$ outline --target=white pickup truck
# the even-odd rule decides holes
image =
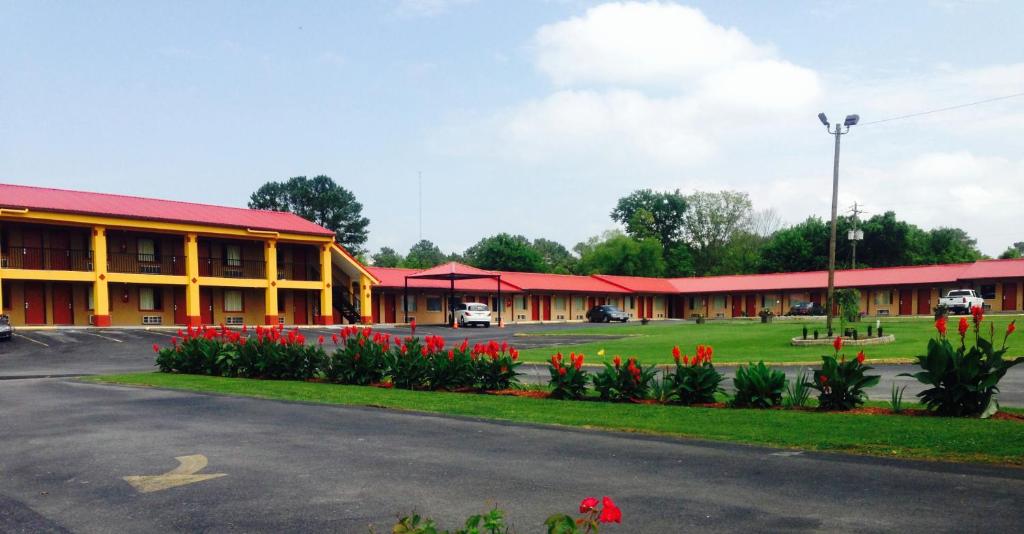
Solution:
[[[939,299],[939,306],[943,306],[952,312],[957,313],[969,313],[973,307],[984,307],[984,299],[977,296],[974,290],[964,289],[950,290],[946,296]]]

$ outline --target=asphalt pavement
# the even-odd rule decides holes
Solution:
[[[369,408],[336,407],[91,384],[66,378],[11,380],[0,383],[0,532],[366,532],[369,524],[386,533],[396,515],[415,511],[435,517],[450,529],[467,516],[496,504],[505,510],[519,533],[541,532],[543,517],[556,512],[573,512],[582,497],[610,495],[623,510],[623,523],[601,531],[610,532],[1015,532],[1024,524],[1024,470],[999,467],[917,462],[785,450],[396,412]],[[176,456],[208,460],[202,470],[169,475],[176,480],[198,474],[221,476],[144,493],[123,478],[161,475],[179,467]]]

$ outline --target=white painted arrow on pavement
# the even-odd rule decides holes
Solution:
[[[180,456],[175,458],[180,464],[177,468],[160,475],[138,476],[127,476],[122,478],[141,493],[154,492],[226,476],[224,473],[196,474],[207,466],[208,460],[204,455],[196,455]]]

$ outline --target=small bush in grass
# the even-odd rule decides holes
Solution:
[[[822,368],[813,371],[813,380],[804,383],[809,387],[818,391],[819,408],[823,410],[834,410],[843,411],[853,409],[868,399],[864,389],[877,385],[880,379],[880,375],[865,375],[872,367],[864,365],[865,355],[860,351],[856,357],[848,361],[843,357],[839,357],[839,352],[842,347],[842,337],[836,337],[833,343],[835,351],[835,356],[822,356],[823,362]]]
[[[1007,337],[1015,331],[1015,321],[1011,322],[1005,331],[1001,348],[996,350],[994,346],[994,326],[990,326],[990,335],[988,340],[982,336],[980,330],[984,317],[983,309],[976,307],[972,309],[975,344],[968,350],[965,341],[969,326],[966,318],[961,318],[958,329],[961,343],[955,350],[946,337],[946,317],[941,317],[934,322],[939,338],[929,340],[927,354],[918,358],[918,363],[923,370],[912,374],[904,374],[900,376],[911,376],[930,387],[918,394],[928,409],[943,415],[956,416],[990,416],[998,411],[997,395],[999,382],[1010,368],[1024,361],[1024,356],[1005,361]]]
[[[592,377],[594,387],[599,393],[602,400],[623,401],[644,399],[647,395],[650,385],[656,370],[652,367],[645,369],[637,361],[635,357],[630,357],[624,367],[620,356],[615,356],[612,363],[604,362],[605,369]]]
[[[903,396],[906,386],[898,387],[896,383],[893,383],[891,388],[890,407],[892,412],[898,414],[902,412],[903,408],[902,404],[903,400]]]
[[[366,385],[381,382],[386,374],[387,366],[387,354],[391,349],[391,335],[380,333],[373,333],[371,338],[369,331],[346,326],[339,334],[332,335],[332,340],[337,347],[325,361],[323,368],[324,377],[331,382],[353,385]]]
[[[672,397],[685,405],[700,403],[715,403],[715,393],[725,393],[720,384],[724,380],[724,376],[714,368],[712,361],[713,355],[713,350],[711,346],[697,345],[696,354],[692,360],[687,356],[681,354],[678,347],[673,347],[673,356],[675,363],[675,370],[668,373],[666,378],[670,382],[672,390]]]
[[[563,357],[560,352],[551,357],[548,369],[551,377],[549,383],[551,388],[550,397],[556,399],[567,399],[576,400],[580,399],[585,395],[589,378],[588,374],[582,367],[584,360],[584,355],[571,353],[568,366],[563,363]]]
[[[734,379],[735,394],[731,404],[736,407],[765,408],[775,407],[781,404],[783,392],[785,388],[786,378],[784,373],[768,367],[762,361],[757,364],[751,364],[738,367]]]
[[[804,407],[810,396],[810,389],[807,384],[807,376],[805,370],[800,370],[793,381],[787,381],[786,390],[786,397],[783,404],[787,407]]]

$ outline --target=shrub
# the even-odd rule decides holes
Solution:
[[[548,369],[551,376],[549,383],[551,388],[550,397],[556,399],[566,399],[579,400],[585,395],[589,378],[588,374],[582,367],[584,360],[584,355],[571,353],[569,366],[563,365],[563,357],[560,352],[551,357]]]
[[[394,387],[405,389],[427,389],[429,381],[431,361],[427,347],[422,345],[419,338],[410,336],[404,338],[394,337],[395,346],[386,355],[386,369]]]
[[[990,327],[990,339],[986,340],[979,332],[983,321],[983,309],[975,307],[972,311],[974,325],[975,343],[969,350],[965,345],[965,337],[969,328],[966,318],[961,318],[958,329],[961,343],[955,350],[946,337],[946,320],[943,316],[935,322],[939,338],[929,340],[927,354],[919,357],[917,362],[923,370],[912,374],[904,374],[900,376],[911,376],[930,387],[917,395],[929,409],[943,415],[956,416],[979,415],[986,418],[998,411],[997,395],[999,382],[1010,368],[1024,361],[1024,357],[1004,361],[1007,339],[1016,329],[1014,320],[1008,325],[1001,348],[996,350],[994,346],[994,327]]]
[[[400,518],[390,531],[394,534],[505,534],[510,531],[504,522],[504,511],[495,508],[486,514],[478,514],[469,517],[464,524],[464,528],[451,531],[438,530],[436,523],[433,519],[422,517],[417,514]],[[375,532],[371,527],[371,533]]]
[[[621,509],[606,495],[601,501],[593,497],[584,498],[579,505],[579,516],[575,518],[566,514],[557,514],[549,516],[544,523],[547,534],[598,534],[602,525],[613,523],[621,523],[622,517]],[[504,512],[500,509],[494,508],[489,513],[470,516],[465,522],[463,528],[451,531],[439,529],[434,520],[417,514],[402,517],[389,531],[395,534],[507,534],[511,530],[505,525]],[[371,525],[370,533],[377,532]]]
[[[780,405],[786,382],[785,373],[769,368],[762,361],[757,364],[751,364],[738,367],[734,379],[735,394],[731,405],[737,407],[768,408]]]
[[[879,384],[880,375],[864,375],[873,367],[862,365],[866,357],[862,351],[857,354],[856,358],[846,361],[845,357],[837,358],[842,347],[842,338],[838,337],[834,340],[835,356],[822,356],[823,362],[822,368],[813,372],[813,381],[805,382],[807,386],[818,391],[819,408],[823,410],[836,410],[843,411],[853,409],[867,400],[867,396],[863,389]]]
[[[696,354],[692,360],[687,356],[681,355],[678,347],[673,347],[673,356],[675,363],[675,371],[668,373],[666,378],[670,383],[672,397],[685,405],[700,403],[715,403],[715,393],[724,392],[720,385],[725,377],[715,369],[712,362],[713,350],[711,346],[697,345]]]
[[[614,523],[621,523],[622,516],[621,511],[609,497],[605,496],[600,503],[595,497],[587,497],[582,500],[579,506],[580,517],[574,518],[566,514],[556,514],[548,517],[545,523],[548,534],[598,534],[601,524]]]
[[[187,333],[178,330],[178,336],[172,338],[171,346],[162,348],[156,344],[152,345],[157,354],[155,364],[161,372],[173,372],[189,374],[206,374],[216,376],[221,376],[222,364],[231,365],[224,360],[232,358],[228,345],[224,343],[215,330],[205,327],[197,329],[189,327]]]
[[[804,407],[810,395],[810,389],[806,383],[807,382],[806,371],[800,370],[793,381],[787,381],[786,390],[786,397],[784,403],[786,407]]]
[[[620,356],[615,356],[612,363],[604,362],[606,368],[592,378],[595,388],[599,393],[602,400],[624,401],[629,400],[640,400],[646,397],[655,372],[654,368],[644,369],[633,356],[629,358],[626,366],[622,366],[622,362]]]
[[[345,327],[340,334],[332,334],[332,340],[337,346],[333,353],[324,361],[323,371],[325,378],[331,382],[354,385],[366,385],[381,382],[386,374],[387,354],[391,349],[391,335],[375,332],[371,338],[367,329],[360,330],[354,327]]]
[[[425,338],[430,362],[427,379],[428,386],[432,389],[439,389],[452,390],[473,387],[477,381],[475,365],[468,348],[468,340],[464,340],[457,349],[453,348],[445,350],[445,340],[439,336],[428,336]]]
[[[480,388],[484,390],[504,390],[519,384],[517,368],[522,363],[518,361],[518,351],[504,342],[500,344],[493,340],[485,344],[477,344],[470,355],[476,363],[477,379]]]
[[[898,387],[896,383],[893,383],[891,388],[890,405],[892,412],[898,414],[904,410],[902,405],[904,392],[907,386]]]

